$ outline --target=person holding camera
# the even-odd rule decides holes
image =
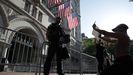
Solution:
[[[133,63],[131,59],[131,55],[130,57],[129,52],[130,39],[127,33],[128,26],[125,24],[120,24],[116,27],[113,29],[111,30],[114,32],[110,32],[103,30],[102,30],[98,28],[97,28],[96,24],[92,24],[94,25],[92,26],[94,30],[98,32],[102,35],[107,36],[112,38],[116,38],[115,39],[111,39],[106,37],[107,38],[101,37],[100,38],[106,41],[112,42],[116,44],[116,49],[114,53],[115,59],[114,64],[113,64],[109,67],[103,70],[100,75],[131,75],[133,71]]]

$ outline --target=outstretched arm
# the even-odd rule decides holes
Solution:
[[[116,43],[117,41],[117,39],[115,39],[108,37],[99,37],[105,41],[113,43]]]
[[[92,26],[94,30],[95,30],[101,34],[105,35],[106,36],[117,38],[121,35],[120,34],[111,32],[108,32],[104,30],[102,30],[98,28],[97,28],[96,24],[92,24],[94,25]]]

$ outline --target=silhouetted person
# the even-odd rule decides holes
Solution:
[[[48,51],[46,59],[44,66],[44,75],[49,75],[50,68],[51,66],[51,62],[54,56],[55,55],[56,55],[57,67],[57,73],[60,75],[64,75],[63,71],[62,70],[62,60],[60,54],[60,48],[62,44],[60,42],[60,38],[62,35],[61,31],[62,29],[60,26],[61,18],[60,17],[56,17],[55,22],[56,23],[53,23],[49,26],[48,27],[46,35],[47,38],[49,43],[48,46]]]
[[[103,42],[102,44],[101,40],[97,40],[99,41],[96,41],[96,56],[98,63],[98,71],[100,74],[103,70],[103,66],[104,58],[104,52],[103,54],[105,47],[103,46]]]
[[[129,54],[129,49],[130,39],[127,33],[128,26],[125,24],[121,24],[116,27],[117,28],[112,29],[113,32],[109,32],[104,30],[99,29],[95,26],[97,25],[95,24],[93,25],[93,29],[100,33],[100,34],[114,38],[116,39],[113,39],[101,37],[101,39],[105,39],[104,40],[116,43],[116,48],[115,52],[114,56],[115,54],[115,59],[114,64],[107,68],[108,69],[103,70],[101,74],[99,75],[131,75],[133,68],[132,64],[133,65],[131,58]]]

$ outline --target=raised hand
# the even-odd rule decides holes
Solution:
[[[93,29],[96,29],[97,25],[96,27],[95,21],[93,25],[92,24]]]

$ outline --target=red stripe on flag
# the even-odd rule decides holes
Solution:
[[[59,0],[56,0],[56,4],[59,4]]]
[[[69,29],[75,28],[78,24],[78,18],[76,14],[74,13],[70,14],[67,18],[68,24]]]
[[[65,17],[69,16],[71,12],[70,7],[67,7],[64,11],[64,17]]]
[[[73,28],[72,16],[71,13],[68,17],[67,15],[68,26],[70,30],[71,29]]]
[[[59,6],[58,9],[58,16],[62,17],[64,13],[63,14],[64,4],[63,4]]]
[[[73,19],[73,28],[75,28],[78,24],[78,19],[79,18],[75,17]]]
[[[58,0],[60,4],[62,2],[63,1],[59,0]]]
[[[53,2],[53,0],[48,0],[48,7],[52,7],[51,6]]]
[[[54,0],[54,4],[58,3],[57,2],[57,0]]]
[[[56,5],[61,3],[61,0],[54,0],[54,4]]]

